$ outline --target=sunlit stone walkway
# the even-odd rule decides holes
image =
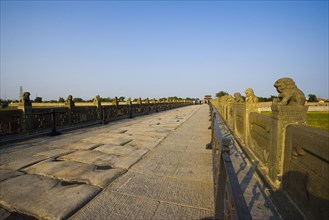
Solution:
[[[22,214],[38,218],[57,219],[68,218],[83,219],[196,219],[213,216],[213,196],[211,152],[204,149],[210,138],[208,106],[202,106],[190,106],[156,114],[119,121],[103,126],[95,126],[74,131],[55,137],[44,137],[2,147],[0,151],[0,218]]]

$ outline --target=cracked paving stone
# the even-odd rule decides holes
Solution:
[[[71,153],[74,151],[72,150],[64,149],[56,148],[58,149],[54,149],[46,151],[40,152],[34,155],[35,156],[43,156],[49,158],[56,157]]]
[[[33,216],[37,218],[46,219],[62,219],[67,218],[93,198],[101,190],[97,187],[84,184],[73,184],[62,182],[44,177],[28,174],[9,179],[0,183],[0,205],[10,211],[14,210],[24,214]]]
[[[80,142],[75,142],[77,143],[73,143],[66,145],[65,145],[62,147],[68,148],[74,150],[91,150],[101,145],[101,144],[88,143]]]
[[[29,157],[19,160],[14,161],[7,164],[1,165],[0,168],[1,169],[18,170],[22,168],[24,168],[39,162],[44,160],[48,158],[44,156],[32,156],[34,157]]]
[[[120,145],[124,145],[132,141],[132,138],[124,137],[113,137],[99,136],[95,136],[97,137],[92,137],[83,139],[80,141],[84,142],[88,142],[102,144],[109,144]]]
[[[13,170],[4,169],[0,169],[0,182],[5,180],[18,176],[23,175],[25,174],[19,171]]]
[[[99,151],[93,150],[89,150],[91,151],[80,151],[74,152],[70,154],[65,155],[58,158],[60,160],[67,160],[79,162],[89,164],[100,166],[110,166],[114,168],[118,168],[127,169],[133,165],[135,163],[142,157],[140,156],[120,156],[112,154],[107,154]]]
[[[137,156],[141,157],[142,156],[148,152],[148,149],[139,148],[127,145],[123,146],[114,145],[108,144],[110,145],[103,145],[95,149],[96,151],[100,151],[104,153],[111,154],[113,154],[123,156]]]
[[[110,184],[114,180],[126,171],[122,169],[113,169],[110,167],[100,168],[92,165],[71,161],[64,161],[48,160],[39,163],[30,167],[25,169],[25,171],[31,174],[36,174],[52,178],[63,180],[69,182],[79,182],[94,185],[103,188]]]

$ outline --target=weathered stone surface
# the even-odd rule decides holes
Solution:
[[[189,207],[183,206],[176,204],[171,204],[160,202],[160,204],[155,213],[152,219],[188,219],[186,220],[195,219],[213,219],[214,214],[213,210],[201,209],[194,207]]]
[[[0,207],[0,219],[3,220],[7,219],[11,214],[11,213],[4,209]]]
[[[38,154],[48,156],[44,162],[29,164],[23,171],[28,172],[24,176],[32,176],[39,180],[28,180],[12,181],[10,187],[12,187],[6,196],[8,199],[10,194],[16,190],[20,193],[16,198],[34,197],[34,200],[30,200],[30,205],[25,198],[25,203],[19,202],[19,206],[15,204],[18,213],[24,213],[42,218],[66,218],[79,209],[74,218],[85,219],[151,219],[159,205],[159,200],[156,196],[156,190],[160,191],[160,198],[168,198],[168,202],[173,201],[179,202],[178,198],[183,197],[182,202],[195,199],[186,195],[177,195],[171,198],[170,194],[176,194],[176,190],[185,187],[184,193],[194,193],[201,197],[195,201],[202,201],[202,196],[206,196],[208,200],[213,200],[211,196],[195,190],[189,191],[189,183],[190,179],[200,175],[201,170],[191,164],[188,160],[195,160],[194,156],[187,154],[186,158],[176,157],[182,155],[186,152],[193,152],[200,153],[200,149],[204,150],[204,142],[209,142],[209,133],[208,109],[205,105],[202,115],[204,115],[202,126],[197,122],[199,129],[194,131],[194,125],[195,121],[188,125],[184,132],[175,137],[176,141],[172,141],[181,154],[170,154],[177,159],[163,162],[160,166],[165,169],[172,161],[174,165],[170,171],[170,177],[164,175],[158,180],[160,184],[155,181],[156,177],[164,174],[154,169],[150,172],[142,173],[140,169],[135,171],[141,176],[133,181],[137,184],[144,184],[142,180],[153,176],[145,186],[151,189],[149,194],[140,194],[136,195],[127,193],[118,193],[112,184],[123,177],[117,178],[116,173],[112,175],[111,171],[120,171],[118,175],[127,170],[119,169],[110,169],[110,167],[120,167],[124,169],[134,169],[136,161],[142,158],[147,158],[149,154],[144,154],[155,147],[178,126],[179,126],[202,106],[192,106],[179,110],[174,110],[162,113],[114,122],[102,127],[85,128],[78,131],[76,130],[51,139],[42,138],[39,142],[33,142],[29,149],[18,145],[14,153],[6,150],[6,157],[0,155],[2,161],[11,162],[19,155],[18,159]],[[107,188],[85,206],[92,196],[85,199],[73,197],[74,201],[80,201],[79,205],[71,204],[70,195],[64,196],[61,190],[56,191],[52,189],[61,186],[88,186],[98,190],[109,184]],[[205,139],[186,135],[192,132],[199,132],[204,129],[208,132]],[[2,202],[3,207],[9,210],[9,205],[13,203],[12,198]],[[157,168],[157,158],[161,158],[160,153],[148,166]],[[51,187],[45,187],[41,185],[49,181],[55,184]],[[74,150],[74,152],[58,156],[58,153],[67,152],[61,150]],[[208,190],[212,195],[213,187],[201,187],[202,190]],[[4,183],[18,177],[11,176],[12,179],[7,179],[0,183]],[[190,140],[183,142],[177,141],[183,138]],[[171,127],[162,127],[166,124],[175,125]],[[125,185],[115,186],[122,187],[118,190],[124,189]],[[29,189],[20,190],[22,186]],[[46,154],[42,153],[47,150],[51,150]],[[47,192],[49,196],[44,195],[43,191]],[[184,168],[185,164],[192,168]],[[64,204],[56,205],[64,200]],[[56,157],[57,162],[51,160]],[[1,200],[5,196],[1,193]],[[67,211],[64,207],[74,211]],[[80,192],[73,194],[79,196]],[[173,150],[168,146],[168,151]],[[0,153],[4,151],[0,148]],[[180,186],[175,188],[175,184]],[[51,206],[55,207],[53,211]]]
[[[70,144],[63,146],[63,147],[75,150],[91,150],[101,145],[102,144],[87,143],[81,142],[78,142]]]
[[[7,169],[14,170],[18,170],[22,168],[24,168],[39,162],[48,158],[44,156],[34,156],[32,157],[28,157],[20,160],[14,161],[4,165],[0,166],[0,169]]]
[[[74,161],[82,163],[90,164],[98,166],[110,166],[114,168],[118,168],[127,169],[135,163],[142,157],[140,156],[122,156],[111,154],[109,154],[94,150],[89,150],[91,151],[78,151],[58,158],[58,159],[63,160],[67,160]]]
[[[0,169],[0,182],[14,177],[21,175],[25,174],[24,173],[14,170]]]
[[[60,160],[67,160],[79,162],[89,164],[100,166],[113,166],[114,162],[119,158],[119,156],[108,154],[103,153],[99,151],[89,150],[85,151],[77,151],[70,154],[65,155],[58,158]]]
[[[213,189],[212,191],[213,183],[211,182],[196,181],[173,178],[169,178],[160,176],[152,175],[141,175],[133,172],[129,172],[113,183],[113,191],[126,194],[145,197],[162,201],[166,201],[179,204],[197,207],[203,207],[209,209],[213,209]],[[104,190],[110,190],[109,188]]]
[[[56,149],[50,150],[37,153],[35,156],[41,156],[49,158],[53,157],[57,157],[63,155],[68,154],[73,152],[73,150],[63,149],[58,148]]]
[[[137,156],[141,157],[142,156],[148,152],[148,149],[143,148],[139,148],[127,145],[123,146],[121,146],[109,144],[110,145],[103,145],[99,147],[98,146],[95,150],[103,152],[103,153],[112,154],[123,156]]]
[[[117,160],[114,162],[113,167],[117,168],[128,169],[133,165],[139,160],[140,160],[141,157],[139,156],[128,156],[130,157],[126,156],[128,157],[121,157]]]
[[[87,204],[82,210],[77,213],[71,218],[72,220],[85,219],[93,219],[97,220],[110,219],[151,219],[155,212],[159,203],[158,201],[154,200],[150,200],[146,198],[137,197],[133,196],[125,195],[108,191],[102,193],[93,200],[92,203]]]
[[[48,160],[39,163],[30,167],[26,168],[25,171],[32,174],[36,174],[62,180],[69,182],[79,182],[94,185],[103,188],[110,184],[112,181],[125,172],[123,169],[113,169],[110,167],[96,167],[92,165],[71,161],[64,161]]]
[[[165,137],[170,133],[171,129],[163,128],[151,129],[139,126],[137,126],[132,129],[129,129],[127,132],[127,134],[131,135],[134,138],[142,136],[146,136],[152,138],[159,139]],[[160,131],[157,131],[158,130]]]
[[[86,138],[81,140],[83,142],[87,142],[101,144],[109,144],[120,145],[124,145],[132,141],[132,137],[122,136],[118,134],[114,136],[110,136],[107,134],[103,134],[105,135],[99,135],[95,137]]]
[[[14,210],[43,219],[62,219],[68,217],[94,197],[98,193],[100,189],[93,186],[82,184],[70,184],[34,175],[23,175],[1,182],[0,183],[0,205],[9,210]],[[17,186],[19,186],[19,191],[17,187]]]

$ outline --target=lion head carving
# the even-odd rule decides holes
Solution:
[[[26,106],[27,106],[31,105],[30,94],[29,92],[24,92],[21,97],[21,102]]]
[[[274,86],[279,94],[278,99],[279,103],[283,104],[284,105],[304,105],[306,100],[304,93],[299,89],[297,87],[293,79],[289,78],[281,78],[275,82]]]
[[[249,103],[257,103],[258,101],[258,97],[254,95],[254,93],[253,89],[249,88],[245,90],[246,98],[246,102]]]
[[[236,102],[244,102],[244,100],[240,93],[239,92],[235,92],[237,93],[234,93],[234,98]]]

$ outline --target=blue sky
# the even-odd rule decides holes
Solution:
[[[202,98],[205,94],[215,95],[220,89],[230,93],[239,92],[243,93],[247,87],[253,88],[257,96],[267,97],[278,94],[272,84],[281,77],[291,77],[305,94],[314,94],[321,97],[329,97],[328,86],[328,1],[1,1],[1,98],[17,99],[20,86],[31,93],[32,100],[37,95],[47,100],[70,96],[90,99],[98,94],[102,97],[112,97],[116,96],[154,98],[173,96]]]

